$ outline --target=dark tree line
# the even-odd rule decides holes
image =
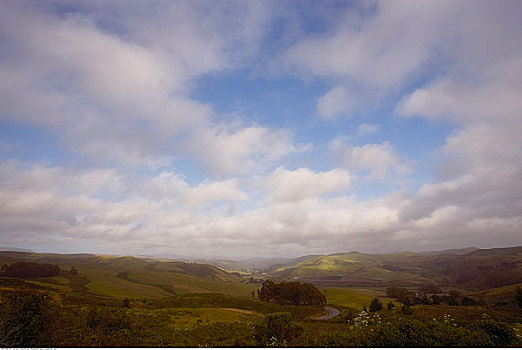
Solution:
[[[262,288],[258,292],[259,300],[278,303],[281,305],[288,305],[301,306],[305,305],[322,306],[326,305],[326,297],[315,287],[311,284],[307,283],[293,282],[287,282],[275,283],[270,280],[268,280],[263,283]]]
[[[10,265],[3,265],[1,271],[1,275],[7,277],[29,278],[42,277],[49,277],[56,276],[60,274],[60,269],[58,265],[46,264],[48,263],[42,264],[31,262],[17,262]]]
[[[462,296],[457,290],[451,290],[446,294],[436,294],[442,292],[439,287],[422,287],[418,293],[409,290],[405,288],[395,287],[391,287],[386,290],[386,297],[396,299],[406,306],[419,305],[437,305],[444,304],[452,306],[467,306],[482,305],[484,304],[482,300],[478,300],[467,296]]]

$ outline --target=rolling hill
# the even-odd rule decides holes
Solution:
[[[314,256],[303,259],[297,260],[292,263],[276,267],[267,273],[276,280],[298,280],[312,283],[322,286],[355,286],[378,287],[393,285],[412,286],[431,283],[443,286],[452,286],[472,290],[480,290],[522,283],[522,247],[505,248],[483,249],[470,248],[437,252],[420,253],[408,252],[385,254],[368,254],[356,252]]]
[[[22,261],[55,264],[60,266],[61,270],[67,271],[74,267],[78,269],[83,280],[70,281],[66,278],[61,276],[31,279],[31,282],[61,290],[82,289],[86,292],[95,294],[121,298],[128,297],[134,298],[141,297],[163,297],[180,294],[193,293],[209,293],[213,292],[241,296],[250,296],[252,291],[256,289],[256,285],[243,284],[242,279],[219,268],[208,264],[199,264],[147,258],[139,258],[131,256],[116,256],[85,254],[58,254],[15,252],[0,252],[0,265]]]

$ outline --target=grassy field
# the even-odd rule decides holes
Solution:
[[[329,288],[321,290],[326,296],[328,304],[350,307],[360,310],[364,305],[368,308],[373,298],[378,297],[382,302],[384,307],[386,307],[387,303],[394,299],[385,298],[383,292],[381,291],[366,289],[351,289]],[[396,301],[393,302],[397,306],[400,304]]]
[[[163,309],[130,309],[129,313],[138,318],[161,320],[163,322],[167,322],[172,329],[189,329],[220,322],[226,323],[239,322],[249,323],[263,316],[243,310],[226,308],[165,308]]]
[[[240,296],[251,296],[252,291],[257,290],[261,286],[253,284],[246,284],[230,282],[222,282],[216,281],[203,277],[199,277],[176,273],[161,271],[149,271],[139,270],[137,271],[130,271],[129,278],[147,284],[159,284],[172,286],[176,292],[180,294],[191,293],[219,293]]]

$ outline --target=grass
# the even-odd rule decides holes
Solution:
[[[507,294],[514,294],[516,291],[517,287],[522,289],[522,283],[518,283],[520,284],[495,288],[487,290],[482,291],[478,293],[480,295],[492,297],[497,296],[503,296]]]
[[[400,306],[398,302],[392,299],[384,297],[382,292],[376,290],[362,289],[351,289],[330,288],[321,290],[326,296],[328,304],[336,305],[354,308],[360,310],[364,305],[368,308],[373,298],[378,297],[386,308],[388,301],[393,301],[396,306]]]
[[[81,273],[86,275],[90,282],[86,285],[89,291],[96,294],[119,298],[123,298],[127,297],[132,298],[147,297],[152,298],[170,296],[171,294],[158,287],[144,284],[136,283],[115,277],[117,272],[113,269],[101,267],[97,265],[86,264],[78,266]]]
[[[151,298],[169,296],[170,294],[158,287],[150,286],[134,283],[114,277],[100,277],[93,280],[87,284],[88,289],[93,293],[112,297],[121,298],[127,297],[131,298],[148,297],[153,297]]]
[[[263,316],[242,312],[239,310],[235,310],[223,308],[165,308],[156,310],[146,309],[132,309],[128,311],[139,318],[154,318],[168,322],[169,326],[173,329],[188,329],[195,328],[202,325],[207,325],[219,322],[228,323],[238,322],[249,323]]]
[[[162,271],[147,271],[142,270],[138,271],[130,271],[129,278],[140,282],[141,283],[161,285],[171,285],[178,294],[197,293],[220,293],[230,295],[241,296],[250,297],[252,292],[256,290],[261,286],[253,284],[244,284],[240,283],[215,281],[208,278],[192,276],[188,275]]]
[[[240,296],[251,296],[252,291],[256,290],[260,287],[257,285],[228,282],[215,281],[208,277],[200,277],[177,273],[162,271],[130,270],[128,279],[116,277],[118,271],[111,267],[106,267],[95,264],[78,265],[78,267],[81,273],[86,275],[90,281],[87,285],[88,290],[93,293],[113,297],[122,298],[126,297],[133,298],[142,298],[140,297],[153,298],[171,296],[173,292],[177,294],[198,293],[219,293]]]

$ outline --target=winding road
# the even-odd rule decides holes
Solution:
[[[331,307],[325,306],[325,310],[329,313],[327,315],[316,318],[316,320],[327,320],[339,315],[340,311],[336,309]]]

